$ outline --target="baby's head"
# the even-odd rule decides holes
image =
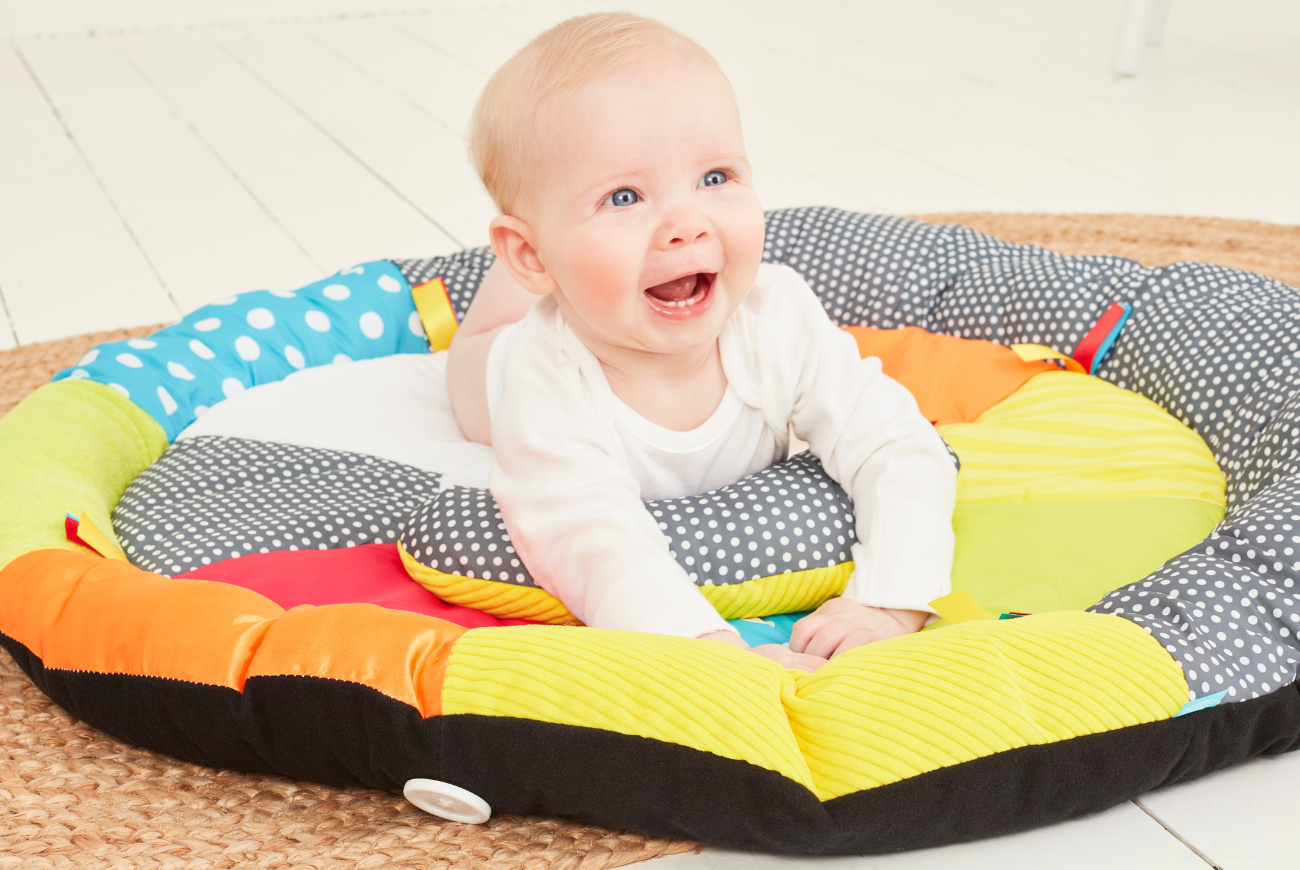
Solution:
[[[753,189],[733,91],[714,61],[702,47],[659,23],[629,14],[611,12],[570,19],[537,37],[492,76],[474,112],[470,151],[481,178],[502,213],[491,224],[492,247],[518,281],[536,294],[554,293],[570,326],[594,352],[615,348],[656,353],[679,353],[710,344],[753,284],[761,257],[764,229],[763,214]]]

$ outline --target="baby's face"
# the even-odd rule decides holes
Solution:
[[[655,353],[681,353],[710,347],[755,280],[762,253],[765,218],[752,186],[735,100],[722,78],[696,58],[674,58],[593,84],[544,106],[537,126],[537,182],[525,196],[528,222],[535,232],[538,255],[557,286],[554,292],[569,324],[595,353],[618,348]]]

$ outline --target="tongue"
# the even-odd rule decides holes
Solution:
[[[692,274],[669,282],[647,288],[645,292],[658,300],[666,302],[675,302],[689,298],[695,290],[697,283],[697,275]]]

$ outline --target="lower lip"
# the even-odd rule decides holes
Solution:
[[[704,291],[693,304],[680,307],[668,305],[644,292],[643,296],[650,308],[656,314],[673,322],[682,322],[697,318],[708,312],[711,308],[716,296],[714,291],[717,278],[715,273],[708,277]]]

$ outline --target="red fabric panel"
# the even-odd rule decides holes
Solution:
[[[368,544],[350,548],[327,550],[299,550],[252,554],[225,560],[179,575],[183,578],[223,582],[255,591],[287,610],[298,605],[322,605],[352,603],[372,603],[383,607],[426,614],[469,628],[511,625],[535,624],[528,620],[501,619],[475,609],[444,603],[410,577],[401,563],[396,544]]]

